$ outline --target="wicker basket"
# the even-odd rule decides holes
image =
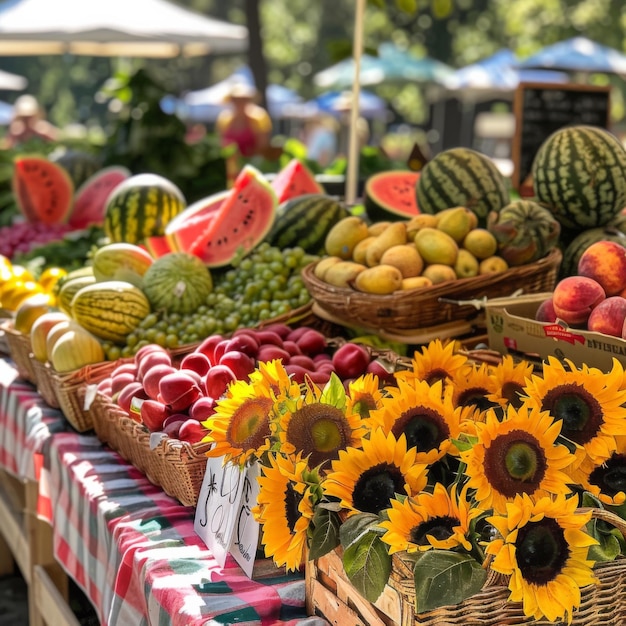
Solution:
[[[302,277],[317,306],[348,325],[403,334],[410,334],[424,328],[430,328],[453,322],[475,320],[480,314],[480,308],[467,301],[489,298],[510,296],[514,291],[522,289],[524,293],[552,291],[556,282],[563,253],[555,247],[548,255],[535,263],[512,268],[504,272],[454,280],[424,288],[397,291],[389,295],[368,294],[349,288],[338,288],[319,279],[314,274],[315,262],[302,269]]]
[[[161,487],[165,492],[186,506],[196,505],[206,468],[207,460],[206,454],[211,444],[207,443],[190,444],[184,441],[164,437],[156,445],[152,446],[150,431],[144,426],[131,418],[117,405],[101,394],[97,394],[90,408],[95,432],[99,439],[108,445],[139,470],[154,484]]]
[[[8,319],[2,322],[0,329],[4,332],[4,336],[9,350],[9,354],[15,365],[19,375],[23,379],[32,383],[36,383],[36,375],[33,363],[34,359],[31,354],[31,345],[30,336],[17,331],[14,327],[13,320]]]
[[[398,554],[394,555],[389,583],[375,604],[370,603],[359,594],[349,581],[343,569],[340,552],[335,551],[307,564],[306,575],[307,610],[310,615],[318,615],[338,626],[345,624],[373,626],[509,626],[531,623],[535,626],[554,626],[555,622],[544,620],[535,621],[525,616],[521,603],[508,602],[509,592],[500,575],[488,576],[488,581],[481,591],[457,605],[445,606],[427,613],[415,614],[415,594],[410,561],[404,559]],[[573,626],[604,626],[624,624],[626,617],[626,558],[620,556],[616,561],[600,563],[593,568],[600,583],[581,588],[581,603],[572,620]],[[593,515],[621,526],[620,531],[624,533],[626,523],[615,515],[603,510],[593,509]]]
[[[35,373],[35,384],[39,393],[45,402],[51,407],[56,408],[60,408],[56,390],[56,383],[53,370],[50,364],[33,359],[32,361]]]

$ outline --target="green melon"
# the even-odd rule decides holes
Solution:
[[[204,304],[213,287],[212,277],[209,270],[197,256],[184,252],[174,252],[165,255],[155,260],[146,271],[143,277],[143,290],[147,297],[153,310],[158,311],[162,310],[184,314],[194,313],[200,305]]]
[[[425,165],[421,172],[416,185],[417,203],[422,213],[435,214],[445,209],[463,205],[470,209],[477,215],[480,227],[486,226],[487,216],[493,211],[498,211],[509,203],[509,194],[506,180],[491,159],[481,153],[467,148],[458,147],[441,152]]]
[[[321,194],[306,194],[284,202],[277,208],[275,221],[265,240],[271,245],[282,249],[300,247],[310,254],[321,255],[325,253],[325,240],[328,233],[335,224],[350,214],[347,208],[339,201],[329,196]]]
[[[580,232],[591,228],[605,226],[626,204],[626,151],[616,137],[602,128],[578,125],[559,129],[546,139],[535,156],[532,167],[532,173],[534,192],[538,200],[550,210],[564,227]]]

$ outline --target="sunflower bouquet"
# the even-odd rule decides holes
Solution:
[[[208,454],[242,465],[255,461],[261,463],[260,490],[255,515],[261,526],[265,554],[291,571],[334,550],[340,550],[346,575],[364,597],[373,602],[382,594],[398,556],[410,563],[414,578],[416,612],[422,613],[463,601],[480,591],[493,573],[508,586],[510,601],[520,603],[527,618],[570,621],[581,603],[581,588],[597,583],[594,564],[615,559],[626,551],[622,535],[606,521],[591,516],[594,509],[626,518],[626,374],[616,359],[610,372],[549,358],[539,374],[530,363],[504,356],[497,364],[477,363],[456,350],[456,343],[435,340],[414,354],[409,368],[395,372],[395,384],[383,386],[370,374],[345,384],[334,375],[324,387],[293,382],[278,361],[261,364],[248,381],[234,383],[205,424],[215,445]]]

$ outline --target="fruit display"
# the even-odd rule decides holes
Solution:
[[[276,195],[278,204],[281,204],[293,198],[308,194],[324,194],[325,191],[322,185],[316,181],[314,175],[306,165],[299,160],[294,158],[278,172],[271,182],[271,185]]]
[[[574,328],[598,332],[616,337],[626,338],[626,248],[620,243],[608,240],[601,240],[593,243],[586,248],[579,258],[576,274],[564,277],[557,283],[551,296],[541,303],[534,318],[542,322],[555,322],[559,319]]]
[[[270,245],[280,248],[290,248],[296,246],[303,248],[307,253],[320,255],[324,253],[326,235],[337,222],[350,214],[344,204],[334,198],[324,194],[305,194],[285,201],[277,206],[276,215],[273,225],[265,239]]]
[[[27,259],[26,255],[33,252],[36,257],[38,249],[47,244],[61,240],[68,233],[73,229],[66,223],[47,224],[40,222],[30,222],[26,221],[0,227],[0,254],[6,257],[23,263]]]
[[[422,288],[448,281],[485,274],[502,272],[510,268],[505,259],[498,254],[498,241],[488,229],[479,227],[476,215],[466,207],[454,207],[432,215],[419,215],[408,221],[367,223],[356,216],[350,216],[337,223],[329,233],[325,243],[326,257],[315,266],[314,273],[317,278],[337,287],[351,288],[368,293],[383,295],[402,289]]]
[[[626,180],[623,173],[626,168],[626,150],[616,137],[604,129],[587,126],[574,126],[557,130],[543,142],[533,161],[532,167],[533,187],[536,198],[551,211],[563,226],[578,232],[584,229],[604,226],[626,206]]]
[[[409,170],[391,170],[377,173],[370,176],[366,179],[363,193],[364,197],[364,206],[367,216],[372,222],[388,220],[404,220],[420,213],[416,197],[416,185],[421,173]]]
[[[112,191],[108,197],[105,211],[104,230],[111,243],[121,242],[134,244],[141,243],[147,237],[155,235],[163,235],[166,224],[186,207],[186,201],[181,191],[169,180],[156,174],[145,173],[133,175],[125,180]]]
[[[458,206],[465,206],[475,213],[481,226],[486,226],[487,216],[493,211],[497,212],[509,203],[509,193],[506,181],[491,159],[476,151],[466,148],[452,148],[441,152],[425,165],[421,172],[416,185],[417,203],[422,213],[435,214],[445,209]]]
[[[65,147],[59,147],[48,155],[48,159],[63,168],[67,173],[72,181],[73,185],[77,189],[88,179],[101,169],[102,166],[99,158],[91,153],[76,149],[69,149]]]
[[[124,280],[141,288],[143,283],[143,277],[154,261],[148,252],[136,245],[125,243],[110,243],[97,248],[92,257],[91,268],[95,279],[100,282],[111,280]]]

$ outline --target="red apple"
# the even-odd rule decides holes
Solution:
[[[314,329],[310,329],[301,335],[296,342],[303,353],[310,356],[314,356],[326,350],[327,346],[327,338],[320,332]]]
[[[190,417],[200,421],[208,419],[215,411],[216,400],[209,396],[203,396],[199,398],[189,407],[188,412]]]
[[[237,379],[242,380],[247,380],[248,376],[255,370],[255,361],[253,358],[242,352],[234,351],[228,351],[221,356],[219,362],[221,365],[225,365],[233,372]]]
[[[223,341],[224,337],[220,334],[215,334],[208,337],[201,342],[195,349],[196,352],[200,352],[204,354],[208,357],[211,362],[211,364],[215,364],[217,362],[214,358],[214,353],[215,347],[219,342]]]
[[[162,377],[159,383],[159,398],[174,411],[185,411],[202,393],[200,386],[194,377],[188,373],[183,371],[176,371]]]
[[[316,370],[316,364],[311,357],[303,354],[298,355],[292,355],[289,361],[290,364],[298,365],[310,371]]]
[[[338,376],[343,380],[349,378],[356,378],[362,375],[366,372],[371,359],[369,351],[362,345],[350,342],[347,342],[338,348],[334,353],[332,357],[332,361]]]
[[[257,330],[255,335],[260,346],[271,344],[279,347],[283,347],[283,340],[281,336],[277,333],[273,331],[261,329]]]
[[[211,367],[204,379],[204,385],[205,393],[212,398],[218,399],[225,394],[229,384],[237,380],[235,375],[230,368],[222,364],[218,364]]]
[[[181,441],[185,441],[191,444],[199,443],[208,435],[209,431],[197,420],[190,418],[181,425],[178,433],[178,437]]]
[[[180,363],[179,370],[190,370],[195,372],[202,378],[208,371],[211,366],[211,362],[207,355],[201,352],[195,351],[184,356]]]
[[[122,410],[123,410],[130,415],[130,407],[132,399],[136,397],[143,399],[147,399],[147,395],[141,383],[138,381],[131,383],[122,389],[115,400]]]
[[[143,381],[144,376],[153,368],[157,365],[165,365],[172,366],[171,356],[166,351],[155,351],[144,356],[140,361],[138,365],[137,378],[139,381]]]
[[[264,326],[262,330],[266,331],[270,331],[275,333],[279,335],[283,340],[287,337],[292,330],[288,325],[280,322],[276,322]]]
[[[262,362],[277,360],[282,360],[283,364],[289,363],[290,358],[290,354],[281,347],[272,344],[260,345],[260,347],[257,356],[257,361]]]
[[[241,333],[231,338],[226,347],[225,352],[234,351],[241,352],[255,359],[257,355],[259,347],[258,341],[256,339],[252,334],[245,334]]]
[[[298,345],[295,341],[285,339],[283,343],[283,348],[291,355],[298,355],[302,354],[302,351]]]
[[[132,373],[128,372],[121,372],[111,376],[110,381],[111,390],[112,394],[116,394],[120,392],[125,386],[133,382],[136,382],[135,377]]]
[[[172,413],[169,407],[158,401],[150,399],[146,399],[141,403],[140,412],[140,418],[142,423],[152,432],[157,432],[162,430],[165,419]]]
[[[167,354],[167,350],[163,347],[157,344],[147,344],[138,349],[134,356],[134,360],[137,365],[149,354],[160,352]]]

